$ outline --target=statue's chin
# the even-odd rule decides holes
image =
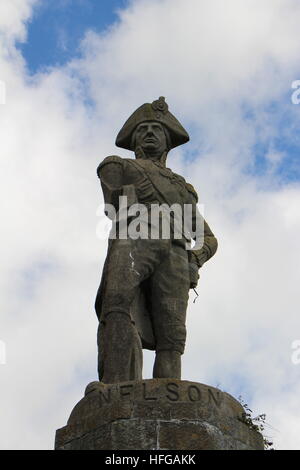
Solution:
[[[148,158],[155,159],[159,159],[163,153],[160,148],[157,148],[157,146],[152,144],[150,144],[143,146],[142,149],[145,154]]]
[[[149,151],[147,152],[156,152],[160,149],[158,149],[156,144],[154,143],[146,143],[146,144],[142,146],[142,148],[145,152]]]

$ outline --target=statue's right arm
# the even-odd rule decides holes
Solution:
[[[124,161],[121,157],[115,156],[108,156],[101,162],[97,169],[97,174],[100,180],[104,197],[105,204],[112,204],[115,208],[118,212],[119,198],[122,194],[123,184],[123,175],[124,171],[123,169]]]

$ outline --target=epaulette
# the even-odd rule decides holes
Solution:
[[[186,187],[189,192],[195,197],[196,201],[197,203],[198,201],[198,195],[196,191],[193,186],[194,185],[189,184],[191,183],[186,183]]]
[[[186,181],[183,176],[182,176],[178,174],[173,172],[173,174],[177,179],[178,180],[183,184],[185,185],[186,183],[187,185]]]
[[[124,159],[116,155],[110,155],[112,156],[107,156],[99,165],[97,168],[97,174],[99,177],[99,172],[103,166],[109,163],[118,163],[122,164]]]

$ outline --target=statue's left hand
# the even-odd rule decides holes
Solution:
[[[195,288],[197,286],[199,278],[198,267],[196,263],[190,262],[189,265],[190,286],[191,289]]]

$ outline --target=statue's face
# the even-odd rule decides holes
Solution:
[[[145,153],[155,154],[160,155],[167,149],[167,139],[163,127],[160,123],[154,121],[150,121],[139,124],[136,129],[135,139],[135,143],[136,147],[141,147]]]

